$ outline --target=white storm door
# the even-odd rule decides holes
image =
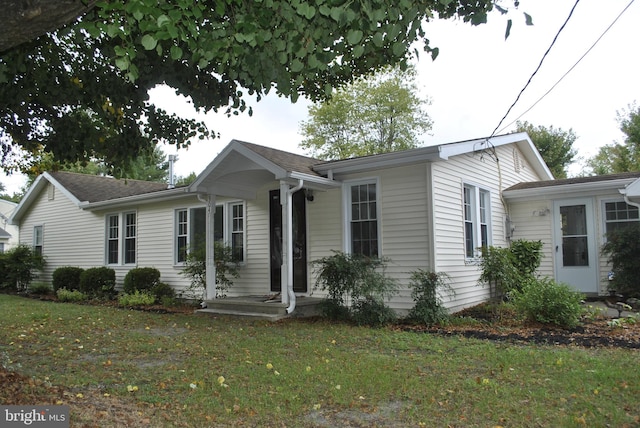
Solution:
[[[582,199],[571,199],[554,202],[554,242],[555,273],[557,282],[563,282],[568,284],[578,291],[586,293],[598,293],[598,287],[597,250],[595,244],[595,229],[593,209],[593,201],[587,198]]]

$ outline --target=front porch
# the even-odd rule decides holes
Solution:
[[[224,315],[266,320],[275,321],[285,318],[298,318],[311,317],[320,315],[320,306],[322,298],[299,296],[296,297],[296,307],[294,312],[288,315],[286,310],[289,304],[282,303],[279,295],[271,296],[268,295],[264,296],[253,296],[231,297],[212,300],[207,300],[207,307],[196,311],[197,314],[206,315]]]

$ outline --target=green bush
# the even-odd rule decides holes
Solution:
[[[531,279],[527,281],[519,292],[514,293],[513,302],[517,312],[529,320],[547,324],[552,324],[570,329],[578,324],[583,311],[581,302],[583,298],[581,294],[575,291],[565,284],[556,282],[548,278],[542,279]]]
[[[412,272],[410,286],[412,290],[411,296],[415,303],[414,307],[410,310],[407,319],[413,321],[428,325],[442,324],[446,323],[449,317],[447,309],[442,304],[441,292],[449,296],[455,296],[455,292],[451,287],[449,283],[449,277],[444,273],[436,273],[420,269]]]
[[[34,277],[36,271],[42,269],[45,264],[44,258],[40,255],[36,254],[30,246],[20,245],[0,254],[0,288],[6,289],[12,291],[17,291],[21,292],[26,291],[29,284]]]
[[[130,294],[136,291],[151,291],[160,281],[160,272],[158,269],[149,267],[144,267],[140,268],[134,268],[128,271],[124,278],[123,291]]]
[[[480,263],[481,274],[479,278],[479,284],[489,284],[492,297],[502,297],[521,290],[523,284],[534,278],[535,270],[539,267],[542,255],[542,241],[515,240],[509,247],[498,247],[490,246],[482,249],[482,257]]]
[[[629,227],[617,230],[607,235],[607,241],[603,246],[601,250],[604,256],[608,256],[608,263],[612,265],[613,278],[609,283],[609,288],[627,297],[640,298],[640,282],[637,275],[640,271],[640,225],[635,225]]]
[[[87,295],[92,298],[111,299],[116,295],[115,288],[115,270],[107,267],[95,267],[84,270],[80,277],[79,291]]]
[[[383,303],[380,299],[366,298],[361,300],[356,301],[352,307],[351,316],[354,322],[358,325],[365,325],[373,327],[381,327],[395,321],[397,317],[394,311]]]
[[[227,292],[233,284],[233,278],[239,278],[239,263],[234,259],[232,248],[220,242],[214,242],[214,256],[216,271],[216,298],[223,298],[227,296]],[[185,266],[181,274],[189,278],[191,282],[189,290],[197,296],[203,296],[206,288],[206,253],[205,248],[202,244],[201,246],[191,249],[187,255]]]
[[[68,290],[78,290],[80,287],[80,277],[84,269],[78,267],[67,266],[63,267],[60,267],[54,270],[52,277],[53,290],[56,291],[61,288],[65,288]]]
[[[149,292],[137,290],[132,293],[124,293],[118,296],[118,301],[119,305],[127,307],[148,306],[154,304],[156,300],[155,296]]]
[[[64,302],[77,302],[86,300],[87,296],[79,290],[68,290],[65,288],[61,288],[55,291],[59,301]]]
[[[330,311],[323,311],[324,315],[332,318],[337,315],[341,319],[347,311],[355,321],[354,315],[361,318],[366,315],[357,312],[367,311],[366,317],[372,319],[388,319],[388,314],[384,301],[397,293],[397,284],[395,280],[386,276],[385,271],[388,260],[383,258],[370,258],[358,255],[352,255],[341,252],[334,252],[334,255],[315,260],[312,264],[315,268],[317,275],[315,287],[327,291],[329,304],[325,305],[324,309],[330,308]],[[344,311],[339,309],[340,305],[346,309]],[[377,314],[370,313],[378,310]]]
[[[157,301],[161,303],[168,300],[175,299],[176,295],[174,290],[168,283],[158,282],[150,291],[152,295],[154,295]]]
[[[28,287],[28,291],[30,294],[39,295],[46,295],[50,293],[51,293],[52,289],[50,285],[45,282],[35,281],[30,283]]]

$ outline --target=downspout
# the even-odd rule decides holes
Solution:
[[[304,182],[301,178],[296,186],[287,190],[287,202],[286,200],[287,208],[287,243],[286,241],[287,249],[287,293],[289,297],[289,305],[286,309],[287,314],[291,314],[295,310],[296,304],[296,297],[293,288],[293,280],[294,276],[293,267],[293,228],[292,221],[293,217],[292,202],[292,194],[303,188]]]
[[[197,197],[199,201],[206,203],[206,217],[207,215],[205,230],[206,237],[205,238],[205,289],[203,307],[205,307],[207,300],[214,300],[216,297],[216,279],[214,242],[215,240],[212,214],[214,213],[212,207],[215,207],[215,195],[208,195],[206,199],[199,193]]]

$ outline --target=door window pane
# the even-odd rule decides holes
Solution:
[[[563,245],[562,249],[563,253],[563,265],[568,267],[571,266],[589,266],[588,242],[586,216],[586,205],[575,205],[573,206],[561,206],[560,210],[562,225]]]

